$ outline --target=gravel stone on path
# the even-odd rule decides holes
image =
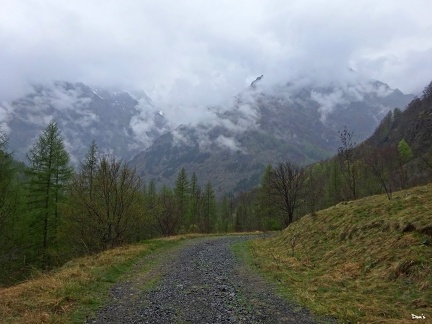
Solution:
[[[316,323],[317,319],[312,317],[309,311],[285,300],[275,294],[269,284],[235,258],[230,247],[233,243],[253,238],[257,236],[225,236],[193,239],[176,251],[165,257],[155,271],[160,275],[160,279],[149,288],[141,290],[142,282],[139,272],[129,281],[117,284],[112,290],[112,301],[98,312],[94,318],[87,319],[86,324],[107,323],[212,323]]]

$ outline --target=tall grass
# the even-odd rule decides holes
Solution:
[[[258,240],[249,245],[256,266],[277,284],[283,294],[310,308],[318,314],[334,316],[344,321],[371,323],[395,323],[412,322],[412,314],[426,317],[426,321],[432,321],[432,185],[428,185],[394,193],[394,199],[390,201],[383,195],[342,203],[312,215],[308,215],[291,225],[279,235],[270,239]]]
[[[131,270],[134,264],[145,255],[159,250],[163,251],[183,240],[183,235],[171,238],[151,240],[138,244],[115,248],[96,255],[72,260],[59,269],[50,273],[40,274],[33,279],[15,286],[0,289],[0,323],[24,323],[28,324],[53,323],[82,323],[87,315],[91,313],[107,301],[109,288]]]

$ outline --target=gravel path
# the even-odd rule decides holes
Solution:
[[[115,286],[112,291],[113,301],[97,313],[95,318],[89,319],[85,323],[222,323],[316,323],[307,310],[289,303],[275,295],[267,283],[257,275],[251,272],[234,257],[230,247],[232,243],[252,238],[249,236],[230,237],[226,236],[191,240],[180,248],[166,256],[150,275],[140,277],[139,272],[127,281]],[[147,289],[142,289],[144,283],[155,276],[159,279]]]

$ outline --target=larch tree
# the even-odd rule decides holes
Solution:
[[[209,180],[206,184],[202,197],[203,203],[202,201],[203,210],[202,221],[202,225],[201,230],[206,233],[212,232],[214,225],[216,221],[216,201],[213,188],[211,183]]]
[[[65,197],[65,188],[73,173],[73,169],[70,165],[69,160],[69,154],[65,149],[62,136],[56,122],[54,120],[49,123],[31,149],[28,155],[29,166],[27,171],[29,180],[28,185],[28,199],[29,207],[35,220],[35,224],[38,224],[36,232],[40,231],[41,257],[41,266],[45,268],[49,267],[51,263],[49,249],[56,243],[57,229],[59,222],[59,206]]]
[[[411,148],[404,138],[398,142],[398,147],[399,174],[399,178],[400,186],[403,190],[407,188],[408,177],[407,170],[405,164],[410,161],[413,157],[413,153]]]
[[[180,171],[176,180],[174,191],[177,206],[180,214],[181,220],[181,224],[187,228],[191,225],[190,215],[189,211],[190,191],[190,187],[188,179],[187,174],[183,167]]]
[[[201,191],[196,174],[194,172],[191,177],[190,184],[190,204],[189,208],[190,216],[190,224],[188,230],[190,232],[199,232],[199,224],[201,216]]]

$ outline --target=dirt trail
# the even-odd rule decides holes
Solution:
[[[221,323],[316,323],[308,311],[302,308],[289,303],[276,295],[265,281],[242,265],[240,261],[235,258],[230,247],[233,243],[252,238],[243,236],[238,237],[228,236],[192,240],[163,259],[150,276],[141,277],[139,271],[126,282],[116,285],[112,291],[113,300],[96,314],[95,318],[88,319],[86,323]],[[142,289],[144,281],[156,276],[160,278],[150,288]]]

